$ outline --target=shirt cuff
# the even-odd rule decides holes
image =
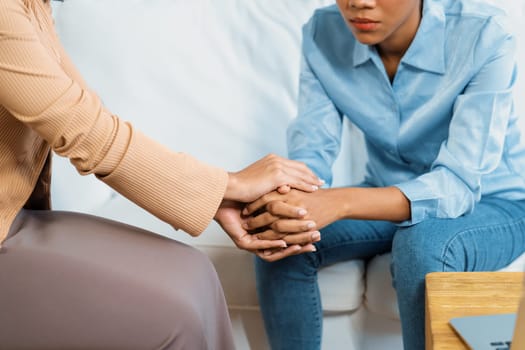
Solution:
[[[304,163],[317,177],[325,182],[322,186],[322,188],[327,188],[331,187],[333,176],[329,166],[326,164],[316,164],[319,163],[311,158],[307,158],[295,157],[292,155],[289,156],[290,159]]]
[[[411,219],[396,224],[399,226],[412,226],[430,217],[436,217],[438,209],[438,199],[429,196],[430,191],[428,190],[424,184],[416,180],[412,180],[396,185],[395,185],[408,199],[410,203],[411,215]]]

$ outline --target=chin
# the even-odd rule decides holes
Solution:
[[[378,37],[372,34],[354,33],[353,33],[355,38],[362,44],[367,45],[375,45],[380,43],[381,41],[381,39],[377,38]]]
[[[354,27],[350,24],[346,24],[356,39],[361,43],[365,45],[376,45],[380,43],[385,40],[385,36],[383,31],[378,28],[372,31],[363,31],[358,29]]]

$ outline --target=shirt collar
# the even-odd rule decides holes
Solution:
[[[443,74],[445,71],[445,27],[446,23],[444,10],[442,6],[438,1],[432,0],[424,0],[422,20],[415,37],[408,50],[401,61],[402,63],[427,71]],[[356,40],[353,55],[353,61],[354,67],[361,65],[373,57],[372,55],[377,54],[375,48],[372,46],[362,44]]]
[[[372,46],[361,44],[359,41],[355,40],[354,50],[353,55],[353,61],[354,67],[356,67],[364,63],[370,59],[372,55],[372,51],[375,51]]]

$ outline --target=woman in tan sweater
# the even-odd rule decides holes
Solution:
[[[218,221],[239,248],[249,250],[269,261],[314,249],[311,243],[319,239],[318,232],[312,230],[309,221],[298,221],[288,229],[299,233],[291,235],[278,235],[271,231],[251,236],[242,228],[243,219],[239,213],[243,204],[277,188],[286,192],[290,187],[313,192],[321,183],[303,164],[271,155],[236,173],[230,173],[204,164],[185,154],[172,152],[149,138],[105,109],[96,95],[89,90],[63,50],[54,30],[49,1],[40,0],[0,0],[0,348],[72,349],[76,348],[101,349],[233,349],[229,319],[221,288],[211,264],[202,254],[187,246],[126,225],[87,215],[51,211],[49,197],[51,151],[68,158],[81,175],[92,174],[137,204],[178,229],[198,236],[213,218]],[[290,217],[305,215],[297,208],[291,208]],[[283,250],[270,249],[288,246]]]

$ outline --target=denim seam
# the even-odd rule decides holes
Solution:
[[[317,327],[319,331],[316,337],[317,344],[315,344],[320,346],[322,338],[322,307],[319,303],[320,299],[320,294],[318,299],[317,295],[319,292],[317,288],[317,283],[311,285],[312,291],[312,295],[316,296],[312,298],[313,300],[314,308],[316,313],[315,317],[316,323],[316,327]],[[318,311],[321,310],[321,312]]]

